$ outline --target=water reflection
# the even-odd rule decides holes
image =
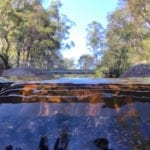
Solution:
[[[49,150],[48,145],[48,140],[47,136],[42,136],[40,140],[39,149],[40,150]]]
[[[57,104],[46,103],[50,108],[55,107],[55,109],[51,110],[51,114],[45,116],[41,115],[40,117],[38,110],[41,104],[39,103],[17,104],[2,104],[0,107],[0,115],[1,113],[0,124],[1,131],[0,134],[0,149],[4,149],[5,145],[11,144],[16,147],[20,147],[23,149],[33,150],[34,149],[38,149],[39,139],[44,135],[48,136],[48,141],[49,149],[53,149],[56,144],[61,139],[63,130],[67,129],[66,139],[70,138],[68,142],[65,142],[69,150],[84,149],[88,148],[92,150],[96,149],[96,146],[93,142],[94,139],[103,138],[107,138],[110,144],[110,147],[114,149],[126,149],[129,147],[133,148],[139,146],[144,146],[144,143],[149,143],[150,139],[150,103],[139,103],[134,102],[134,110],[130,110],[130,108],[133,108],[133,104],[129,104],[122,107],[118,113],[115,109],[108,108],[104,108],[96,109],[94,115],[88,114],[82,109],[89,104],[74,104],[78,110],[75,114],[73,110],[68,111],[64,111],[60,109],[63,108],[63,105],[65,106],[67,110],[70,108],[70,104]],[[92,105],[96,107],[96,104],[90,104]]]
[[[75,84],[69,83],[65,84],[63,83],[59,84],[53,83],[20,83],[7,85],[7,88],[1,88],[0,97],[0,130],[1,128],[0,137],[0,149],[4,149],[8,150],[11,149],[32,150],[36,149],[45,150],[81,150],[112,149],[116,150],[137,149],[148,149],[150,145],[150,88],[149,84],[133,84],[128,84],[114,83],[108,84],[85,84],[81,83]]]
[[[105,138],[97,138],[99,139],[95,139],[94,142],[94,143],[98,149],[103,150],[108,150],[109,148],[108,147],[109,143],[107,139]]]
[[[54,146],[54,150],[67,150],[68,145],[69,141],[69,136],[67,131],[65,130],[63,130],[59,137],[58,137]]]
[[[6,150],[13,150],[13,146],[12,145],[8,145],[6,148]]]

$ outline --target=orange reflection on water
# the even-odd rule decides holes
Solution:
[[[117,113],[121,112],[120,111],[120,106],[116,103],[115,102],[114,106]]]
[[[37,114],[43,116],[54,114],[52,105],[49,105],[49,103],[87,103],[86,108],[82,108],[86,113],[86,115],[90,115],[92,116],[99,115],[101,112],[102,106],[104,103],[104,106],[113,109],[119,114],[121,113],[121,107],[124,105],[128,105],[128,108],[126,112],[122,113],[120,117],[124,118],[129,116],[134,117],[138,117],[138,113],[133,103],[135,99],[134,96],[132,98],[132,94],[136,94],[135,89],[139,86],[127,85],[119,85],[115,84],[105,85],[97,85],[89,86],[83,85],[78,87],[77,85],[73,85],[49,84],[39,84],[33,83],[31,84],[27,84],[23,85],[23,94],[22,98],[23,102],[41,102],[40,104],[40,108],[37,108],[39,113]],[[64,112],[71,112],[71,109],[74,110],[74,106],[73,104],[71,108],[63,106],[62,105]],[[147,87],[145,86],[144,88],[148,88],[148,85]],[[75,109],[79,111],[81,111],[81,110]],[[141,85],[140,88],[142,88]]]
[[[38,85],[36,84],[26,84],[28,85],[24,85],[23,90],[23,96],[25,96],[31,94],[32,94],[32,92],[33,90],[38,88]]]
[[[103,105],[99,103],[95,104],[90,104],[89,102],[88,107],[87,115],[90,116],[95,116],[100,115],[101,105]]]

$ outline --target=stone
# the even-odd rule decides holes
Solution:
[[[17,68],[13,68],[6,70],[5,69],[1,75],[2,77],[9,78],[24,79],[30,78],[32,79],[38,77],[36,78],[41,78],[41,79],[45,77],[51,77],[53,76],[49,74],[48,71],[36,69],[37,68],[27,67],[29,68],[25,67],[15,67]]]
[[[150,77],[150,64],[139,64],[137,65],[136,65],[130,68],[119,77],[121,78],[125,78],[140,77]]]

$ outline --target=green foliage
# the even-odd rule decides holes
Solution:
[[[73,59],[66,58],[62,61],[64,61],[63,64],[64,64],[63,69],[75,69],[75,64]]]
[[[150,63],[150,29],[149,31],[150,25],[150,19],[149,21],[150,15],[150,4],[148,0],[120,0],[122,5],[113,12],[112,13],[108,15],[108,24],[103,37],[103,41],[100,34],[98,35],[96,34],[97,29],[91,34],[91,30],[88,30],[88,35],[90,35],[90,38],[88,38],[88,44],[87,46],[97,50],[97,51],[101,52],[103,48],[102,46],[99,47],[95,47],[93,46],[94,44],[103,42],[103,44],[101,45],[105,45],[104,51],[103,52],[99,60],[98,59],[99,64],[97,66],[97,75],[99,75],[105,77],[118,77],[131,66],[135,64],[142,63]]]
[[[105,36],[104,38],[105,34],[104,33],[104,28],[102,26],[99,22],[94,21],[92,22],[89,24],[88,23],[87,34],[87,47],[93,54],[95,58],[95,62],[96,64],[101,55],[104,48],[105,43],[104,40]]]
[[[80,56],[79,61],[78,59],[79,68],[84,70],[93,69],[94,69],[95,66],[94,57],[90,55],[87,54],[83,54],[85,55]]]
[[[11,54],[15,55],[16,58],[15,63],[18,66],[25,65],[29,65],[37,67],[45,66],[45,68],[53,68],[53,66],[57,67],[59,61],[62,62],[61,49],[66,49],[64,48],[68,47],[72,44],[65,41],[69,38],[69,31],[73,24],[73,22],[69,20],[66,16],[60,14],[59,10],[62,5],[60,1],[52,1],[49,9],[44,9],[42,5],[41,1],[37,0],[25,1],[27,0],[7,0],[3,1],[0,1],[0,15],[1,13],[0,20],[1,18],[0,27],[0,50],[1,54],[7,55],[9,63],[12,63],[12,58]],[[37,61],[42,62],[47,65],[38,65]],[[55,66],[53,62],[56,62]]]

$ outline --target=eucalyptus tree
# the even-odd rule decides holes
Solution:
[[[150,4],[149,0],[121,0],[119,1],[124,2],[124,5],[126,5],[130,11],[130,13],[132,16],[136,25],[140,25],[141,24],[141,20],[144,20],[145,24],[149,29],[150,27]]]
[[[16,62],[17,66],[22,65],[23,62],[28,65],[41,67],[50,68],[56,67],[61,64],[63,58],[61,52],[62,48],[65,48],[67,44],[70,46],[70,42],[64,45],[64,41],[69,38],[69,30],[73,24],[66,16],[61,15],[59,10],[61,6],[61,2],[57,0],[51,2],[50,8],[46,9],[43,8],[42,1],[38,0],[29,0],[31,1],[23,0],[7,0],[1,2],[0,9],[2,23],[1,21],[0,26],[0,32],[1,52],[5,53],[11,61],[10,56],[16,58]]]
[[[95,62],[97,63],[99,58],[100,58],[100,56],[102,53],[104,49],[105,43],[105,31],[101,24],[100,23],[96,21],[92,21],[89,25],[88,23],[87,32],[87,47],[93,54],[95,58]]]
[[[15,30],[18,25],[18,22],[14,22],[12,19],[12,15],[11,15],[13,11],[13,9],[12,5],[11,5],[13,1],[11,0],[6,0],[4,1],[0,0],[0,21],[1,19],[0,26],[0,57],[4,60],[6,67],[9,67],[9,57],[10,51],[12,40],[11,35],[14,30]]]
[[[149,0],[122,0],[120,1],[124,2],[124,7],[129,10],[130,16],[132,17],[132,21],[134,25],[134,27],[136,31],[137,39],[135,43],[136,47],[137,48],[135,48],[138,54],[139,54],[139,58],[143,58],[144,61],[149,62],[150,62],[150,4]]]
[[[61,1],[59,0],[53,0],[51,3],[49,11],[48,11],[50,15],[50,19],[52,23],[56,28],[55,29],[55,33],[52,38],[56,41],[56,44],[58,44],[58,47],[55,48],[55,52],[53,56],[54,60],[53,62],[58,62],[58,65],[60,68],[63,67],[63,58],[61,53],[60,50],[62,51],[66,49],[70,49],[75,44],[69,38],[70,32],[68,31],[72,28],[71,27],[75,25],[75,23],[69,19],[66,15],[62,14],[60,14],[60,9],[62,5]]]
[[[39,1],[35,1],[31,3],[25,3],[23,10],[16,13],[16,16],[19,17],[23,18],[23,22],[14,33],[14,35],[17,45],[17,53],[18,59],[20,58],[20,54],[24,54],[24,59],[26,62],[30,62],[32,66],[36,64],[37,60],[40,61],[41,59],[41,62],[44,58],[47,59],[43,56],[53,53],[47,53],[47,51],[51,51],[51,49],[54,51],[56,47],[59,47],[59,43],[55,40],[53,38],[53,34],[54,36],[57,27],[53,24],[52,23],[49,18],[49,13],[44,10],[41,3]],[[19,61],[17,64],[19,65]]]
[[[76,65],[73,59],[71,58],[64,58],[63,61],[63,65],[64,63],[63,69],[75,69],[76,67]]]
[[[128,1],[122,0],[124,3],[108,16],[108,23],[106,31],[106,41],[107,49],[102,56],[98,67],[97,69],[102,75],[102,71],[107,77],[117,77],[123,72],[129,68],[129,66],[139,63],[147,62],[150,63],[150,46],[149,48],[150,40],[150,33],[149,29],[148,20],[143,16],[139,14],[136,14],[139,12],[132,12],[131,8],[132,9],[137,5],[142,5],[142,2],[147,2],[147,0],[141,0],[138,4],[138,1],[134,0],[132,2],[129,0]],[[142,14],[146,16],[146,12],[149,10],[144,10]],[[133,8],[130,6],[134,4]],[[144,9],[145,6],[140,6],[143,8]]]
[[[84,54],[82,55],[81,55],[78,61],[78,65],[80,69],[86,70],[91,69],[95,69],[95,66],[94,57],[88,54]]]

